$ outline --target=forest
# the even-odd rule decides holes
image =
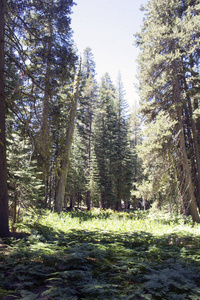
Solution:
[[[137,110],[128,106],[120,72],[115,84],[106,70],[100,81],[96,80],[95,58],[89,45],[85,50],[82,57],[78,56],[71,26],[72,8],[75,4],[73,0],[40,0],[28,1],[0,0],[0,239],[0,266],[1,272],[0,297],[6,299],[200,299],[200,287],[193,274],[199,274],[199,252],[198,248],[200,215],[200,22],[200,0],[150,0],[143,10],[144,18],[141,30],[134,37],[135,44],[140,50],[138,61],[138,89],[140,104]],[[172,279],[167,286],[166,280],[170,275]],[[180,232],[180,226],[185,226],[184,232]],[[67,288],[62,285],[63,280],[67,282]],[[11,287],[9,281],[15,282]],[[162,269],[161,283],[159,278]]]
[[[142,29],[135,37],[135,43],[140,49],[138,68],[140,106],[138,111],[131,109],[127,104],[120,72],[115,85],[106,70],[99,83],[95,77],[95,60],[91,48],[87,47],[82,57],[78,57],[73,38],[73,30],[70,26],[73,1],[62,0],[56,1],[32,1],[1,1],[0,98],[0,148],[0,236],[7,236],[9,231],[8,223],[10,219],[13,229],[23,213],[30,208],[46,208],[59,213],[63,210],[85,207],[88,211],[93,207],[118,210],[147,209],[152,206],[177,214],[191,215],[194,222],[200,222],[199,214],[200,202],[200,133],[199,100],[199,1],[150,1],[144,11],[145,16]],[[167,4],[168,10],[162,12]]]

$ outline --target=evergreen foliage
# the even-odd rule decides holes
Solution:
[[[151,0],[143,10],[146,12],[141,32],[136,35],[136,44],[140,47],[139,66],[140,117],[128,107],[120,73],[115,86],[107,72],[98,84],[96,80],[95,61],[91,48],[86,48],[78,66],[76,52],[73,45],[71,25],[71,9],[75,3],[71,0],[19,1],[0,1],[0,49],[0,229],[0,236],[8,236],[9,212],[11,217],[12,230],[15,231],[25,209],[48,208],[60,213],[65,209],[85,208],[89,211],[93,207],[107,208],[119,211],[123,209],[147,209],[152,205],[154,209],[165,207],[172,213],[191,215],[194,222],[200,222],[199,212],[200,206],[200,132],[199,109],[199,64],[200,0]]]
[[[199,161],[198,124],[194,122],[194,102],[198,108],[197,102],[192,95],[195,88],[194,95],[196,95],[195,82],[198,82],[197,65],[199,66],[198,48],[199,30],[199,1],[183,1],[175,0],[171,1],[165,0],[161,1],[151,0],[146,7],[146,17],[141,31],[137,36],[137,42],[141,49],[141,53],[139,59],[139,71],[141,98],[141,111],[145,119],[149,131],[155,128],[153,139],[144,139],[144,146],[148,146],[153,150],[154,154],[145,158],[146,163],[150,165],[154,156],[154,164],[150,172],[151,180],[151,186],[156,184],[156,179],[152,174],[157,173],[160,167],[165,170],[165,175],[161,184],[163,190],[167,191],[173,180],[174,184],[172,189],[177,191],[182,210],[187,214],[189,209],[194,221],[200,222],[198,214],[197,205],[199,206]],[[159,167],[159,158],[164,155],[161,159],[161,166]],[[161,119],[166,125],[161,125]],[[157,189],[155,194],[160,191]],[[163,8],[167,6],[167,10]]]
[[[116,146],[115,159],[115,167],[114,172],[116,191],[116,202],[115,207],[118,211],[121,207],[121,203],[122,199],[125,204],[127,209],[130,201],[130,191],[132,190],[134,171],[134,156],[133,152],[134,148],[131,142],[130,130],[130,122],[128,114],[127,116],[128,105],[125,99],[125,94],[122,81],[121,75],[119,72],[118,76],[116,88],[116,95],[115,102],[117,118],[116,123],[116,131],[115,133],[116,137],[115,148]]]
[[[92,149],[93,147],[93,123],[96,105],[98,94],[98,88],[97,83],[95,77],[95,64],[93,55],[92,51],[89,47],[84,50],[83,56],[82,73],[81,96],[79,101],[79,105],[77,113],[77,132],[79,137],[78,146],[80,150],[82,159],[81,168],[84,168],[83,174],[84,180],[85,185],[83,198],[89,211],[92,203],[92,194],[93,192],[91,188],[92,172],[91,162],[93,153]]]
[[[176,299],[200,299],[199,268],[199,223],[200,195],[200,120],[199,116],[200,14],[200,0],[150,0],[144,9],[146,13],[141,32],[136,35],[137,44],[141,49],[139,61],[140,119],[135,111],[131,113],[126,101],[122,79],[120,73],[115,86],[107,72],[98,85],[95,76],[95,60],[91,49],[87,46],[78,67],[76,52],[73,45],[70,14],[74,2],[70,0],[0,1],[0,238],[0,282],[0,296],[1,300],[18,299]]]
[[[98,171],[98,179],[100,188],[101,196],[101,207],[106,208],[115,207],[111,203],[115,196],[115,187],[113,170],[115,157],[116,147],[115,141],[116,139],[116,112],[114,106],[115,89],[110,77],[107,72],[101,79],[101,84],[99,88],[99,93],[98,112],[96,116],[95,123],[95,153],[97,161]]]
[[[10,128],[7,135],[7,149],[8,179],[8,189],[10,204],[10,213],[12,216],[12,230],[15,231],[15,223],[19,223],[21,218],[20,214],[20,210],[28,209],[30,207],[40,206],[43,201],[44,197],[44,187],[41,178],[42,178],[41,173],[38,169],[37,160],[33,158],[33,153],[31,144],[28,137],[23,135],[19,127],[14,130]],[[13,124],[11,121],[9,125]]]
[[[9,1],[6,7],[5,20],[6,27],[5,36],[6,40],[5,47],[5,62],[6,74],[5,78],[6,88],[6,97],[8,108],[18,117],[13,119],[13,127],[17,127],[16,123],[18,119],[23,124],[24,128],[30,139],[29,144],[33,145],[32,154],[37,161],[38,165],[38,172],[41,172],[44,188],[43,206],[47,206],[51,207],[53,198],[55,197],[56,177],[58,172],[57,167],[61,158],[63,143],[63,135],[65,135],[68,122],[65,115],[69,113],[71,102],[68,100],[72,87],[75,65],[77,58],[72,45],[72,35],[70,25],[70,14],[73,1],[55,1],[37,1],[33,3],[24,1],[19,3]],[[27,189],[31,189],[31,185],[27,187]],[[60,128],[63,130],[59,132]]]

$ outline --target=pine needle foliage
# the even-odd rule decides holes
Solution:
[[[0,295],[1,299],[85,299],[192,299],[200,299],[199,269],[200,265],[199,236],[199,225],[191,223],[190,219],[174,218],[169,218],[165,215],[161,215],[156,218],[152,214],[145,212],[123,212],[117,213],[109,210],[101,211],[77,211],[59,214],[46,212],[27,216],[24,220],[24,229],[31,234],[22,239],[11,238],[1,241],[0,256]]]

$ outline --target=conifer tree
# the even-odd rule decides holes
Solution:
[[[95,155],[97,160],[98,174],[98,181],[100,189],[100,194],[101,204],[100,204],[102,208],[114,208],[114,200],[116,197],[116,189],[113,170],[116,150],[116,146],[115,142],[116,138],[116,121],[117,117],[116,112],[114,105],[115,93],[115,89],[110,77],[107,72],[101,79],[101,83],[99,88],[99,92],[98,109],[96,113],[95,124]]]
[[[87,208],[89,211],[91,204],[91,192],[90,188],[91,170],[92,141],[93,133],[93,123],[94,113],[97,96],[97,84],[95,78],[95,65],[93,56],[91,48],[86,48],[83,55],[82,78],[82,84],[81,91],[82,89],[80,100],[77,118],[77,128],[80,136],[80,140],[81,150],[83,154],[82,158],[83,160],[85,181],[87,182],[85,194]]]
[[[17,124],[13,122],[9,115],[9,119],[7,116],[7,153],[8,175],[8,185],[9,197],[10,205],[9,205],[12,218],[12,230],[15,231],[15,225],[19,220],[20,213],[20,209],[24,210],[30,208],[41,207],[41,203],[43,203],[44,193],[43,191],[44,189],[41,178],[41,173],[38,168],[37,163],[33,156],[33,150],[28,136],[19,122]]]
[[[195,76],[193,77],[191,67],[188,73],[191,55],[198,65],[198,52],[197,47],[199,36],[199,1],[191,1],[165,0],[159,1],[153,0],[148,3],[146,17],[140,34],[138,34],[138,44],[142,50],[139,58],[141,99],[142,112],[145,118],[148,123],[157,122],[158,114],[163,111],[167,118],[168,113],[172,119],[171,129],[172,135],[169,144],[169,149],[176,139],[176,157],[175,161],[181,165],[182,174],[179,178],[179,185],[184,182],[188,197],[185,206],[190,208],[191,215],[194,221],[200,222],[197,207],[197,193],[194,188],[194,177],[198,178],[198,173],[192,174],[194,169],[198,169],[198,159],[199,151],[195,134],[196,129],[192,120],[192,114],[189,96],[195,83]],[[189,142],[192,145],[193,153],[191,157],[188,146]],[[186,87],[185,82],[192,80],[191,84]],[[160,141],[163,144],[165,140],[165,133]],[[190,162],[193,155],[196,157],[192,164]],[[195,26],[190,26],[194,24],[192,20],[195,20]],[[159,153],[160,149],[154,149]],[[191,166],[195,163],[195,167]]]
[[[58,1],[50,0],[35,2],[29,14],[27,14],[27,21],[34,27],[35,22],[39,21],[41,27],[36,31],[37,36],[29,32],[26,37],[27,54],[30,61],[29,70],[34,73],[34,79],[36,82],[36,87],[32,81],[30,87],[36,101],[34,105],[37,109],[36,113],[31,121],[38,120],[36,132],[34,135],[34,141],[37,153],[39,154],[41,163],[43,166],[43,172],[45,187],[45,205],[50,193],[50,181],[51,175],[50,173],[52,157],[53,139],[52,131],[56,130],[57,123],[51,124],[52,114],[57,109],[66,111],[66,106],[70,107],[70,103],[64,103],[61,99],[64,88],[67,84],[73,84],[73,80],[75,64],[77,58],[72,47],[70,21],[69,17],[73,3],[71,0],[60,0]],[[68,126],[65,121],[61,127]],[[40,86],[38,91],[38,82]],[[38,93],[40,96],[38,100]]]
[[[116,152],[114,157],[115,161],[114,163],[116,192],[116,200],[115,209],[118,210],[121,208],[121,199],[125,202],[130,202],[130,192],[132,188],[133,174],[133,157],[131,149],[130,140],[129,129],[130,125],[129,121],[129,117],[127,113],[128,109],[128,105],[125,99],[125,94],[122,81],[120,72],[118,75],[116,89],[116,97],[115,102],[117,118],[116,121],[116,139],[115,144]]]
[[[61,153],[60,149],[55,150],[55,146],[62,147],[61,143],[62,136],[60,135],[58,140],[54,140],[56,127],[61,122],[53,123],[51,122],[56,119],[52,115],[57,111],[63,111],[68,113],[70,109],[71,98],[67,99],[72,88],[74,75],[75,63],[77,59],[72,45],[70,23],[70,14],[73,1],[69,0],[47,0],[34,2],[26,1],[9,1],[9,5],[6,16],[6,84],[6,93],[7,103],[9,107],[25,126],[25,129],[29,135],[34,146],[34,155],[37,157],[39,165],[42,166],[43,178],[45,185],[45,199],[44,203],[46,206],[48,198],[51,203],[52,194],[55,194],[55,185],[52,185],[52,176],[56,177],[56,170],[51,171],[56,165],[55,161],[60,159],[55,157]],[[66,116],[60,128],[67,128]]]
[[[137,193],[136,192],[136,187],[140,181],[141,182],[144,178],[144,174],[142,166],[142,159],[138,156],[137,149],[138,145],[141,145],[142,141],[142,126],[141,121],[139,117],[138,111],[139,110],[134,107],[131,112],[130,117],[130,128],[131,126],[130,133],[130,141],[132,152],[133,161],[132,168],[132,172],[133,178],[131,194],[131,201],[129,201],[127,206],[130,210],[130,204],[135,209],[139,208],[139,204],[141,200],[141,198],[140,197],[136,197]]]

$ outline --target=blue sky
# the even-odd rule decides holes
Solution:
[[[116,83],[118,72],[120,71],[121,73],[127,100],[131,106],[136,105],[138,101],[138,97],[136,89],[134,85],[137,81],[136,77],[137,71],[137,65],[136,61],[139,51],[134,45],[134,34],[140,30],[144,16],[144,13],[139,10],[140,6],[146,4],[148,0],[74,0],[77,4],[73,9],[72,20],[73,38],[78,49],[79,54],[82,54],[85,48],[89,46],[92,50],[94,56],[94,60],[96,64],[97,80],[100,81],[101,76],[107,72],[109,73],[114,84]]]

